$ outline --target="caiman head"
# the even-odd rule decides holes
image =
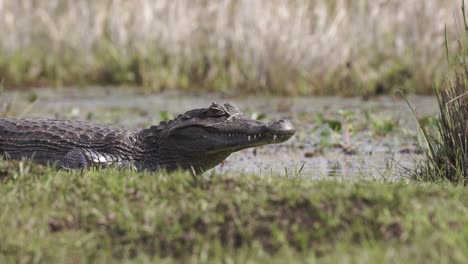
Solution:
[[[263,122],[251,119],[247,117],[231,104],[213,104],[207,108],[191,110],[170,121],[162,122],[158,125],[147,129],[146,137],[157,137],[159,148],[159,156],[162,166],[169,170],[180,168],[189,169],[197,173],[201,173],[219,164],[232,153],[244,149],[269,144],[273,144],[285,142],[295,134],[295,129],[291,122],[284,120],[280,120],[272,122]]]

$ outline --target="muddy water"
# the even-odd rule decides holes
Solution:
[[[93,122],[113,124],[134,128],[143,127],[155,124],[167,117],[172,117],[189,109],[205,107],[214,102],[222,103],[229,102],[234,104],[251,117],[261,117],[268,120],[289,119],[296,125],[297,132],[294,138],[287,142],[279,145],[270,145],[241,151],[233,154],[222,164],[214,168],[218,172],[234,171],[238,172],[259,173],[264,175],[279,174],[286,176],[298,176],[310,178],[327,178],[331,177],[354,178],[358,177],[373,178],[398,179],[401,175],[400,166],[410,166],[422,156],[415,145],[419,139],[414,117],[406,103],[401,99],[391,96],[381,97],[366,101],[356,98],[320,97],[301,97],[303,98],[257,96],[225,97],[219,94],[185,95],[177,93],[147,94],[124,89],[101,88],[97,89],[87,88],[83,89],[52,90],[44,89],[25,92],[0,92],[0,115],[6,116],[44,118],[58,118],[88,120]],[[431,97],[411,96],[410,100],[422,117],[434,117],[436,112],[435,100]]]

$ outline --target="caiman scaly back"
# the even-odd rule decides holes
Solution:
[[[46,164],[53,164],[65,169],[80,169],[92,166],[100,167],[114,165],[120,167],[133,167],[139,170],[145,170],[154,171],[160,169],[173,170],[179,168],[192,170],[196,173],[200,173],[212,168],[220,163],[232,153],[242,149],[268,144],[284,142],[293,136],[295,132],[293,125],[288,121],[283,120],[267,123],[247,118],[235,107],[229,104],[220,105],[212,103],[211,107],[191,110],[169,121],[163,121],[157,126],[152,126],[141,131],[124,129],[115,126],[101,125],[78,121],[41,119],[26,119],[0,118],[0,151],[5,159],[31,159]]]

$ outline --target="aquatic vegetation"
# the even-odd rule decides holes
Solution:
[[[250,114],[250,118],[256,120],[265,120],[267,118],[267,114],[263,112],[257,112],[255,111]]]
[[[128,85],[154,91],[173,89],[196,91],[239,91],[251,93],[268,93],[298,95],[308,94],[359,95],[367,96],[386,93],[399,89],[412,92],[431,93],[432,82],[444,73],[444,51],[440,49],[444,38],[444,23],[450,23],[447,32],[448,37],[457,35],[451,17],[457,1],[436,0],[423,4],[401,0],[385,3],[370,0],[352,1],[306,1],[258,1],[254,3],[248,0],[208,1],[183,1],[161,0],[157,1],[85,0],[5,0],[0,3],[0,81],[9,88],[29,86],[76,86],[89,84],[108,85]],[[447,48],[454,50],[455,45]]]
[[[172,119],[173,117],[166,111],[160,111],[159,114],[161,121],[167,121]]]
[[[378,119],[374,119],[372,123],[372,127],[376,134],[381,136],[384,135],[388,134],[394,130],[396,126],[397,125],[395,120],[387,119],[386,119],[382,117]]]

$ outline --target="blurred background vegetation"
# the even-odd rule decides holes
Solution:
[[[448,68],[443,38],[456,39],[457,32],[453,11],[459,9],[460,1],[433,0],[429,1],[323,0],[273,0],[269,1],[253,0],[98,0],[0,0],[0,83],[7,88],[22,88],[44,86],[58,87],[96,85],[123,85],[153,91],[176,89],[187,91],[234,91],[294,95],[367,95],[386,94],[397,89],[417,93],[432,93],[434,81],[439,80]],[[456,50],[456,41],[450,41],[449,51]]]

